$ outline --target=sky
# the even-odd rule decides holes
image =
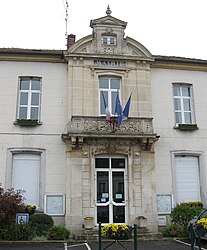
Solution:
[[[174,56],[207,60],[207,0],[104,0],[0,0],[0,48],[17,48],[40,49],[66,49],[66,38],[65,34],[75,34],[77,40],[92,33],[90,26],[90,20],[105,16],[108,4],[112,12],[112,16],[128,23],[125,32],[125,36],[131,37],[139,42],[149,50],[153,55]],[[66,8],[68,15],[66,29]],[[68,2],[68,10],[66,7],[66,2]]]

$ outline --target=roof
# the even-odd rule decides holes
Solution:
[[[19,57],[30,56],[30,61],[31,61],[33,56],[34,58],[38,57],[55,58],[59,61],[63,61],[65,53],[67,53],[67,50],[58,50],[38,49],[34,49],[14,48],[0,48],[0,56],[11,57],[15,56]],[[192,64],[196,64],[205,65],[207,64],[207,60],[193,58],[189,58],[172,56],[152,55],[152,56],[155,60],[154,64],[159,63],[173,63]]]
[[[157,55],[153,55],[154,59],[155,57],[155,63],[156,61],[161,62],[167,62],[188,63],[192,63],[207,64],[207,60],[192,58],[179,57],[173,56],[165,56]]]
[[[14,48],[0,48],[0,60],[5,61],[31,61],[50,62],[63,62],[65,61],[64,56],[64,50],[56,50],[36,49],[32,49]]]

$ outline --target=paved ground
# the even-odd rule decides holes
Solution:
[[[7,243],[0,242],[0,250],[54,250],[65,250],[64,245],[64,243],[54,243],[46,242],[48,243],[32,242],[11,242],[13,243],[5,242]],[[137,250],[149,250],[147,249],[154,250],[190,250],[191,246],[183,243],[177,242],[176,241],[172,239],[173,240],[156,240],[142,241],[138,241],[138,245]],[[98,242],[88,242],[87,245],[78,245],[81,243],[69,243],[68,246],[68,250],[97,250],[99,249]],[[124,248],[117,243],[114,244],[110,247],[106,249],[113,250],[120,250],[125,249],[130,250],[134,250],[133,241],[125,241],[127,242],[122,242],[125,247],[126,248]],[[103,250],[109,243],[110,242],[103,242],[102,247]],[[70,247],[73,245],[75,247]]]

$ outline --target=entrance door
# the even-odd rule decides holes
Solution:
[[[126,158],[95,158],[96,178],[96,189],[97,197],[96,195],[97,215],[97,222],[106,223],[126,223]]]

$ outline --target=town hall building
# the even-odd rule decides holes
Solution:
[[[145,217],[147,221],[147,229],[152,232],[157,232],[159,227],[167,225],[173,206],[180,202],[200,200],[206,206],[207,152],[207,114],[206,110],[207,102],[205,95],[207,75],[207,60],[152,55],[143,45],[129,36],[125,36],[127,23],[112,16],[112,12],[108,6],[105,17],[90,20],[91,34],[77,41],[72,34],[68,36],[67,50],[54,50],[0,49],[0,82],[1,86],[0,113],[2,118],[0,124],[0,183],[5,188],[25,189],[26,204],[36,205],[39,211],[52,215],[55,223],[65,225],[76,235],[83,235],[85,221],[90,218],[95,229],[100,221],[102,224],[115,223],[125,223],[131,225],[137,222],[138,217]],[[124,110],[128,103],[129,113],[125,120],[117,111],[117,99]]]

